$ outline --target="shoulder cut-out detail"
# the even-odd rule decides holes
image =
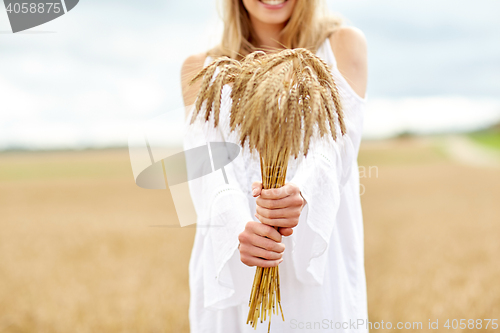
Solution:
[[[360,29],[353,27],[341,27],[329,37],[332,50],[336,59],[338,69],[357,95],[364,98],[366,92],[367,78],[367,44],[366,39],[363,33]]]

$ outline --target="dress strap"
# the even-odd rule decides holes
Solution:
[[[208,66],[212,61],[213,61],[211,57],[207,55],[207,57],[205,59],[204,63],[204,67]]]
[[[334,54],[332,50],[331,45],[329,38],[328,36],[323,43],[318,49],[316,55],[322,58],[327,64],[333,68],[337,69],[337,62]]]

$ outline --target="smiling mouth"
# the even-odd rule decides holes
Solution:
[[[284,3],[288,0],[258,0],[261,2],[267,5],[279,5]]]

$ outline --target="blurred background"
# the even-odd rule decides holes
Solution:
[[[127,149],[127,137],[134,126],[154,117],[167,114],[170,120],[165,132],[172,149],[180,147],[183,116],[179,69],[186,56],[202,52],[217,43],[222,28],[215,0],[133,2],[109,0],[80,2],[71,12],[51,22],[13,35],[4,8],[0,8],[0,319],[0,332],[188,332],[188,264],[195,228],[179,228],[169,190],[142,190],[135,185]],[[439,320],[442,331],[460,331],[441,327],[447,319],[500,319],[500,224],[500,20],[500,2],[493,0],[423,0],[418,2],[390,0],[328,0],[328,8],[365,32],[369,49],[369,77],[364,136],[359,157],[362,200],[365,228],[365,252],[370,321],[423,322]]]

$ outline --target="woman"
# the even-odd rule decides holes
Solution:
[[[365,38],[361,31],[352,27],[342,26],[339,20],[320,15],[319,0],[224,0],[224,31],[221,45],[207,52],[187,58],[182,67],[182,82],[184,103],[191,112],[200,85],[188,86],[189,79],[217,56],[225,55],[238,59],[255,50],[271,51],[276,49],[306,47],[329,63],[340,93],[345,113],[347,132],[335,145],[325,148],[319,145],[311,151],[305,160],[289,162],[286,185],[278,190],[262,190],[259,161],[245,149],[234,161],[225,167],[228,182],[217,172],[190,182],[190,191],[198,216],[198,225],[190,265],[190,318],[191,332],[255,332],[246,322],[250,292],[256,266],[269,267],[280,265],[282,305],[286,322],[275,316],[272,320],[271,332],[366,331],[367,312],[363,249],[363,232],[359,190],[359,174],[356,160],[360,142],[367,78],[367,55]],[[222,141],[237,142],[237,137],[228,130],[227,121],[222,120],[218,130],[208,128],[191,131],[185,141],[185,149],[203,145],[210,141]],[[228,119],[229,94],[227,88],[223,94],[223,110],[220,119]],[[257,332],[267,332],[267,324],[257,324]]]

